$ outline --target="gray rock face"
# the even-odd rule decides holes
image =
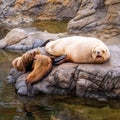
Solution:
[[[81,34],[81,33],[86,35],[87,33],[96,35],[96,36],[105,38],[118,37],[120,34],[120,11],[120,0],[87,0],[83,0],[75,17],[68,23],[68,27],[67,28],[69,33]]]
[[[16,25],[20,23],[26,23],[31,22],[37,20],[61,20],[67,18],[73,18],[75,15],[79,7],[80,1],[78,0],[9,0],[11,1],[5,0],[1,0],[0,3],[0,23],[3,23],[11,25]]]
[[[119,0],[69,0],[30,0],[32,1],[26,0],[13,0],[9,1],[5,0],[1,0],[0,3],[0,23],[4,23],[8,25],[17,25],[21,23],[25,23],[34,21],[39,20],[63,20],[67,18],[72,19],[68,24],[67,28],[67,32],[71,34],[87,34],[103,38],[120,37],[120,11],[120,4]]]
[[[34,92],[37,94],[43,93],[46,94],[50,94],[69,95],[74,95],[79,97],[83,97],[94,98],[100,99],[104,97],[105,98],[120,98],[120,61],[119,63],[120,57],[120,48],[116,46],[109,46],[110,52],[111,52],[111,56],[110,60],[103,64],[82,64],[68,63],[64,63],[58,66],[54,66],[52,72],[48,75],[42,80],[34,84],[33,83]],[[14,79],[15,80],[11,80],[15,83],[15,88],[17,89],[17,93],[21,95],[27,95],[27,91],[25,79],[26,79],[27,74],[24,74],[20,76],[18,72],[14,69],[12,69],[12,72],[10,72]],[[17,75],[18,74],[17,78],[13,76]],[[9,78],[8,81],[10,81]]]

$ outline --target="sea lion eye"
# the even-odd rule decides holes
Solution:
[[[103,55],[105,52],[103,49],[102,51]]]
[[[95,55],[96,51],[96,50],[92,50],[92,51]]]

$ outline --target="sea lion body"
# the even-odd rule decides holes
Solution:
[[[108,47],[100,40],[96,38],[89,37],[73,36],[72,37],[68,37],[62,38],[59,39],[54,41],[50,41],[50,42],[46,44],[45,49],[49,54],[56,56],[66,55],[65,61],[70,61],[76,63],[102,63],[108,60],[110,56],[110,53]]]
[[[35,59],[33,63],[32,68],[33,69],[29,74],[27,77],[26,82],[27,80],[27,83],[31,84],[36,82],[40,80],[47,75],[50,71],[52,67],[52,61],[48,56],[44,55],[37,55],[36,54]]]

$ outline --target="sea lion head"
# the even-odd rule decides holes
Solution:
[[[22,57],[18,57],[12,61],[12,66],[18,70],[19,71],[24,71],[24,69],[25,69],[22,61]]]
[[[110,53],[107,47],[99,46],[95,47],[92,51],[92,57],[95,63],[102,63],[106,61],[106,59],[107,61],[110,56]]]
[[[40,54],[41,54],[40,50],[39,49],[35,50],[29,51],[23,54],[22,56],[22,60],[25,64],[28,63],[28,64],[32,62],[34,59],[35,55]]]
[[[38,49],[36,50],[32,50],[25,53],[20,57],[17,57],[17,58],[13,60],[12,64],[14,68],[15,68],[19,71],[23,71],[23,73],[27,72],[27,71],[31,70],[31,67],[34,60],[35,55],[40,54],[41,54],[40,50]]]

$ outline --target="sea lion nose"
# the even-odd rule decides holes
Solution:
[[[98,52],[97,50],[97,54],[100,54],[99,50]]]

